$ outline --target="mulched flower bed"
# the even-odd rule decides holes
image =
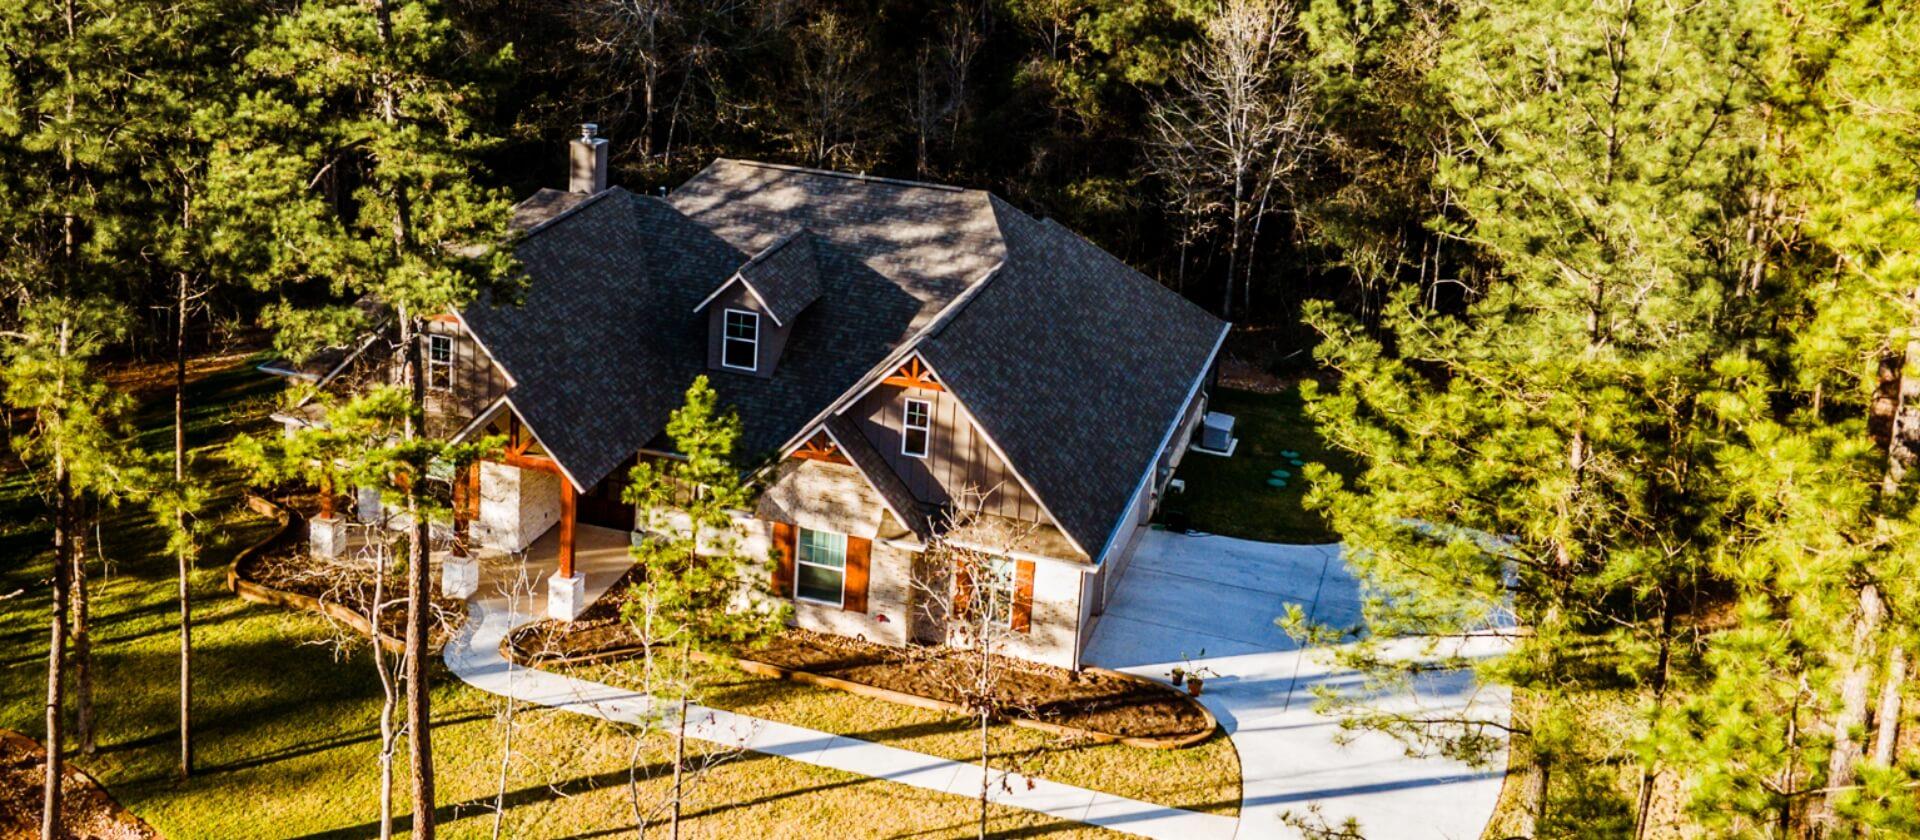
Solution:
[[[38,837],[45,775],[45,751],[39,742],[18,732],[0,729],[0,838]],[[157,831],[116,802],[101,785],[68,762],[63,767],[61,814],[65,836],[111,840],[152,840],[160,837]]]
[[[995,691],[1001,709],[1018,709],[1017,718],[1122,739],[1173,743],[1202,740],[1215,728],[1215,721],[1196,701],[1170,687],[1110,671],[1090,668],[1077,675],[1068,670],[1010,658],[995,659],[1000,673]],[[760,648],[732,652],[744,667],[758,664],[944,703],[961,704],[959,688],[979,654],[947,648],[893,647],[841,636],[790,628]],[[509,657],[526,664],[604,662],[639,656],[644,646],[618,614],[629,582],[624,578],[575,622],[545,620],[521,627],[502,645]]]
[[[333,560],[320,560],[308,555],[304,510],[310,512],[318,508],[310,495],[283,501],[295,514],[285,532],[262,548],[241,558],[233,570],[238,578],[277,593],[290,594],[301,598],[287,599],[287,606],[299,607],[298,600],[307,599],[337,606],[364,622],[375,593],[375,566],[367,559],[349,553]],[[404,639],[406,632],[406,579],[397,567],[389,567],[384,586],[385,604],[379,612],[382,633],[394,640]],[[430,601],[430,648],[437,651],[466,620],[467,604],[463,601],[444,598],[436,591]],[[404,554],[404,543],[397,549]]]

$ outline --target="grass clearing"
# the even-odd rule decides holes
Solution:
[[[94,576],[93,600],[99,752],[73,761],[102,781],[121,802],[169,838],[367,837],[376,829],[379,686],[363,652],[337,652],[329,623],[319,617],[245,604],[223,589],[224,567],[237,550],[271,531],[272,523],[243,510],[239,476],[222,470],[212,510],[218,514],[216,538],[195,565],[192,583],[196,604],[195,717],[200,771],[185,783],[174,780],[177,633],[173,558],[159,554],[159,533],[137,508],[113,512],[100,531],[109,568]],[[974,802],[766,756],[746,755],[712,770],[688,799],[689,837],[888,836],[971,837]],[[632,832],[629,776],[637,777],[642,801],[654,802],[670,785],[663,760],[670,745],[658,737],[636,743],[623,729],[568,713],[533,708],[513,715],[514,758],[504,771],[504,837],[614,836]],[[42,506],[23,471],[0,471],[0,594],[23,592],[0,603],[0,726],[36,736],[42,733],[49,531]],[[434,697],[438,814],[447,837],[488,837],[502,784],[503,700],[467,687],[436,666]],[[199,457],[210,460],[238,429],[264,429],[264,410],[278,386],[245,363],[212,374],[194,384],[189,432]],[[1112,833],[1013,809],[994,808],[992,831],[1016,836],[1105,837]],[[158,450],[170,446],[171,395],[159,395],[140,412],[141,442]],[[396,809],[408,811],[403,769]]]
[[[1259,541],[1312,544],[1334,542],[1340,539],[1317,513],[1307,510],[1302,504],[1307,488],[1300,469],[1281,453],[1292,451],[1305,463],[1320,463],[1342,474],[1350,471],[1350,461],[1327,447],[1306,415],[1298,388],[1290,387],[1275,394],[1224,388],[1215,391],[1208,410],[1234,415],[1239,446],[1230,458],[1198,452],[1187,452],[1175,476],[1185,482],[1185,491],[1168,496],[1159,521],[1183,515],[1191,528],[1208,533]],[[1291,472],[1283,489],[1268,485],[1268,481],[1275,469]]]

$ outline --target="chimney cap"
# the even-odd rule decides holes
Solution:
[[[597,133],[598,127],[596,123],[581,123],[581,135],[580,139],[588,141],[595,139]]]

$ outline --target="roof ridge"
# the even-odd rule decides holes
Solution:
[[[721,157],[714,162],[724,161],[753,167],[858,181],[914,188],[921,188],[952,192],[969,192],[969,188],[952,185],[830,170],[792,165]]]
[[[774,242],[753,255],[736,269],[736,274],[742,274],[748,269],[764,261],[780,249],[796,240],[803,234],[811,232],[803,225],[782,236]]]
[[[525,239],[554,225],[560,221],[575,215],[585,208],[598,203],[604,198],[616,192],[628,195],[635,195],[617,184],[590,195],[574,205],[535,225],[520,234],[520,239]]]

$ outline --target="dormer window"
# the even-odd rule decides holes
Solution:
[[[723,367],[736,370],[753,371],[757,369],[759,337],[759,314],[750,311],[728,308],[724,313],[724,330],[721,362]]]
[[[441,390],[451,390],[453,379],[454,348],[452,336],[440,334],[428,334],[427,339],[426,382],[427,388]]]
[[[903,417],[902,454],[917,458],[924,458],[928,456],[930,441],[930,404],[927,400],[907,399],[904,404]]]

